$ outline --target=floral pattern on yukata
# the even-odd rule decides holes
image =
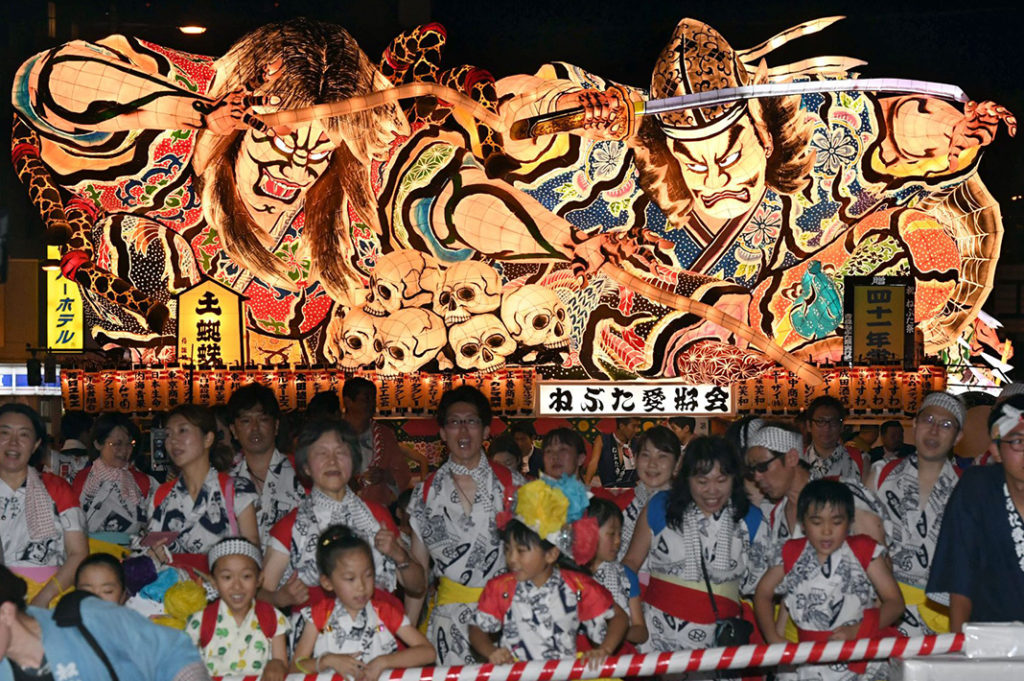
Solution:
[[[284,585],[293,573],[297,572],[300,580],[308,586],[318,585],[320,574],[316,562],[316,545],[320,534],[332,525],[341,524],[347,526],[370,545],[373,555],[377,586],[388,592],[394,591],[397,584],[397,575],[394,561],[380,553],[374,546],[374,537],[383,528],[365,502],[349,490],[339,503],[315,487],[308,497],[299,504],[291,534],[290,546],[286,546],[274,536],[269,541],[269,547],[289,556],[289,562],[278,587]]]
[[[232,675],[261,675],[266,665],[272,658],[271,642],[261,629],[253,606],[239,625],[224,602],[219,601],[214,634],[207,646],[200,651],[209,674],[213,676]],[[195,645],[199,647],[203,610],[188,617],[185,630]],[[287,634],[290,628],[287,617],[275,608],[276,624],[275,636]]]
[[[488,580],[505,569],[503,547],[498,535],[496,515],[504,506],[505,490],[482,455],[478,466],[470,472],[477,486],[471,511],[467,514],[462,505],[462,497],[452,478],[451,463],[447,462],[439,468],[432,479],[427,500],[423,499],[423,482],[414,488],[409,506],[410,524],[415,534],[420,538],[433,560],[432,577],[437,578],[443,576],[465,586],[482,588]],[[476,659],[468,640],[468,625],[472,623],[475,604],[452,603],[433,607],[426,635],[437,652],[439,665],[472,664]]]
[[[866,572],[847,542],[820,563],[815,550],[809,541],[791,569],[785,576],[775,591],[781,596],[792,620],[799,628],[814,631],[832,631],[839,627],[858,623],[862,620],[864,610],[873,607],[877,594]],[[802,665],[797,670],[797,678],[801,681],[817,680],[826,681],[849,681],[887,678],[889,666],[886,662],[869,663],[866,675],[859,676],[842,664],[824,665]],[[886,548],[876,544],[871,560],[886,555]],[[782,564],[781,550],[776,564]]]
[[[487,633],[501,632],[500,647],[509,649],[518,661],[562,659],[574,657],[576,653],[576,638],[581,626],[590,640],[599,643],[604,640],[608,618],[614,614],[610,608],[603,610],[597,617],[581,620],[580,610],[584,599],[600,597],[586,591],[578,591],[566,581],[559,568],[555,567],[551,575],[543,585],[537,587],[532,581],[514,582],[512,600],[503,618],[499,620],[492,612],[486,612],[487,591],[481,597],[480,609],[476,610],[474,624]],[[589,580],[594,588],[593,580]]]
[[[306,493],[288,457],[275,449],[272,455],[262,490],[258,495],[256,502],[256,508],[261,548],[265,551],[268,545],[270,529],[294,508],[306,497]],[[231,475],[252,481],[252,476],[243,455],[230,471]]]
[[[195,500],[191,498],[184,480],[180,476],[158,508],[154,508],[152,495],[147,504],[149,521],[148,530],[152,532],[179,532],[178,538],[167,546],[172,553],[205,554],[221,539],[231,535],[230,520],[216,470],[211,467]],[[238,478],[231,478],[235,488],[234,501],[234,511],[236,519],[247,508],[255,502],[256,496],[255,488],[249,480]]]
[[[918,455],[911,455],[898,463],[888,474],[879,486],[878,495],[886,509],[885,528],[894,575],[898,581],[923,589],[927,583],[946,505],[959,478],[951,462],[945,462],[927,501],[922,507],[918,474]],[[902,635],[915,636],[935,634],[919,615],[917,606],[908,604],[903,618],[896,624]]]
[[[395,637],[380,619],[372,602],[367,603],[354,619],[340,601],[336,601],[331,614],[315,642],[312,656],[315,658],[328,653],[352,655],[365,664],[380,656],[395,652],[399,649]],[[307,607],[301,610],[302,627],[313,626],[311,609]],[[401,627],[410,626],[409,618],[403,617]]]

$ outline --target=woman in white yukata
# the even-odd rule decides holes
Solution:
[[[63,478],[47,473],[39,473],[29,463],[37,454],[47,432],[38,413],[26,405],[13,403],[0,406],[0,536],[2,540],[2,562],[29,583],[28,597],[31,605],[45,608],[56,595],[71,585],[78,565],[89,554],[84,516],[70,486]]]
[[[394,592],[399,584],[411,596],[421,596],[425,590],[424,570],[400,542],[398,529],[389,511],[375,502],[363,500],[348,488],[353,472],[359,468],[360,451],[354,431],[348,423],[340,419],[322,419],[306,423],[298,437],[296,449],[296,468],[310,476],[313,483],[312,491],[300,504],[277,523],[271,530],[264,562],[264,590],[260,596],[281,609],[297,605],[311,605],[324,598],[316,556],[318,537],[330,526],[343,524],[372,547],[376,584],[385,591]]]
[[[618,557],[620,561],[624,558],[628,549],[638,520],[651,498],[658,492],[670,489],[675,475],[678,470],[682,448],[679,438],[671,429],[665,426],[655,426],[645,431],[639,438],[636,462],[638,484],[631,490],[632,498],[623,510],[622,539]],[[642,565],[643,581],[646,582],[646,565]]]
[[[623,564],[637,571],[646,559],[651,576],[644,598],[649,640],[640,646],[642,653],[713,647],[716,620],[743,616],[741,595],[751,594],[768,563],[753,541],[755,534],[764,530],[760,511],[749,505],[743,489],[739,457],[732,446],[721,437],[700,437],[692,439],[684,453],[680,472],[671,489],[654,495],[639,519]],[[714,605],[705,583],[705,573],[710,582]]]
[[[180,475],[158,487],[147,503],[148,531],[174,533],[157,541],[151,554],[159,561],[167,561],[208,573],[207,554],[218,541],[229,536],[242,536],[259,546],[259,535],[254,504],[256,497],[255,488],[249,480],[233,477],[223,471],[231,465],[232,453],[221,443],[215,446],[217,431],[216,421],[212,411],[202,406],[187,404],[174,408],[168,415],[166,445],[169,457]]]
[[[149,495],[157,486],[155,479],[137,470],[131,462],[138,430],[127,416],[117,413],[108,413],[98,416],[91,435],[100,456],[75,477],[73,489],[82,506],[90,536],[102,539],[124,545],[146,525],[145,512]]]

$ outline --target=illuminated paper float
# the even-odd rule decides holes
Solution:
[[[839,360],[842,316],[836,308],[845,277],[915,273],[917,317],[930,352],[955,342],[972,321],[990,289],[1002,231],[997,207],[977,176],[978,148],[969,131],[1012,119],[990,102],[963,113],[929,95],[886,96],[808,88],[806,82],[845,77],[859,61],[829,56],[771,68],[759,66],[770,50],[833,21],[805,23],[749,50],[734,50],[722,36],[698,20],[682,20],[654,68],[651,98],[801,82],[802,94],[764,99],[739,99],[627,121],[614,136],[599,127],[530,141],[501,136],[505,122],[581,105],[579,90],[623,102],[648,95],[561,63],[498,81],[474,67],[440,68],[444,30],[433,23],[397,37],[376,67],[341,28],[300,19],[257,29],[216,61],[117,35],[95,44],[71,43],[27,60],[15,79],[14,164],[62,252],[62,271],[84,289],[86,321],[96,342],[128,349],[140,364],[189,363],[174,346],[172,297],[210,279],[244,296],[249,358],[297,367],[329,362],[347,370],[378,370],[385,374],[494,371],[523,366],[552,379],[671,379],[690,384],[729,384],[783,365],[811,385],[822,376],[799,357]],[[954,148],[933,148],[950,123],[958,125]],[[303,79],[309,72],[330,74],[320,91]],[[117,103],[100,117],[86,105],[90,100]],[[257,106],[246,110],[246,84],[256,84]],[[316,54],[288,47],[310,43],[325,46]],[[271,138],[267,125],[290,125]],[[421,95],[399,105],[399,94]]]

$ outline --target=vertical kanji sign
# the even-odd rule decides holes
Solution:
[[[45,269],[47,296],[47,349],[56,352],[80,352],[83,348],[83,302],[78,284],[64,277],[59,269]],[[57,246],[47,246],[47,258],[54,262],[61,257]]]
[[[245,365],[242,309],[243,297],[236,292],[208,279],[178,295],[178,327],[177,338],[179,363],[199,369],[206,369]]]
[[[904,365],[908,370],[914,366],[914,301],[915,287],[910,277],[878,277],[846,277],[845,282],[845,317],[846,334],[844,340],[844,360],[849,363],[875,365]]]

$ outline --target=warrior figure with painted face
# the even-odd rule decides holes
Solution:
[[[581,106],[587,113],[575,136],[561,134],[505,143],[505,152],[524,163],[504,179],[542,199],[551,211],[578,222],[605,218],[605,226],[643,227],[674,243],[674,265],[690,272],[692,294],[731,312],[786,349],[817,359],[836,359],[840,354],[844,276],[905,275],[916,280],[916,315],[930,353],[949,345],[970,326],[993,278],[1002,232],[998,207],[976,174],[982,147],[992,142],[1001,120],[1014,135],[1017,122],[1006,109],[991,102],[967,104],[963,113],[950,103],[918,95],[886,97],[852,92],[827,92],[746,100],[649,116],[633,122],[631,101],[644,98],[644,92],[617,85],[564,63],[547,64],[534,76],[515,76],[498,81],[499,95],[518,95],[506,105],[519,120]],[[768,69],[762,57],[791,39],[823,28],[836,19],[807,22],[748,50],[735,50],[716,30],[697,20],[682,19],[655,64],[649,96],[652,100],[743,86],[843,78],[863,62],[841,57],[822,57]],[[680,370],[657,359],[685,356],[686,350],[663,354],[635,338],[656,338],[659,348],[691,347],[721,331],[681,314],[632,314],[626,308],[603,337],[601,349],[612,357],[647,353],[639,373],[662,376]],[[653,316],[663,328],[658,334],[634,333]],[[634,342],[604,342],[609,336]]]

